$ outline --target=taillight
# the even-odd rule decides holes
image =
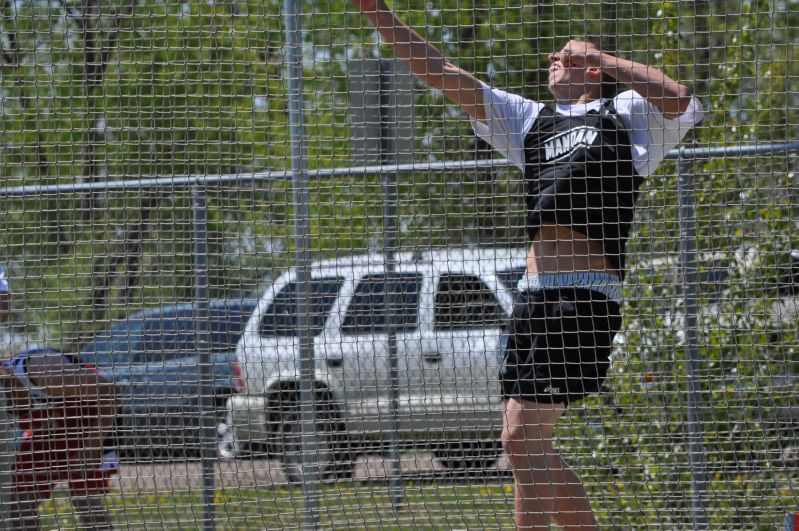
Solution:
[[[238,360],[233,362],[232,368],[234,377],[233,381],[236,391],[243,394],[246,390],[243,377],[242,376],[241,368],[240,364]]]

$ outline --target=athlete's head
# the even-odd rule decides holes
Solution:
[[[587,102],[602,98],[612,97],[615,92],[615,80],[602,72],[598,66],[589,66],[588,60],[589,56],[597,56],[602,50],[593,42],[572,40],[567,43],[562,49],[549,55],[549,79],[548,88],[558,102],[569,103]]]

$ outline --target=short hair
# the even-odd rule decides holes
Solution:
[[[601,78],[600,97],[606,99],[610,99],[614,97],[619,90],[619,83],[615,78],[603,72]],[[612,51],[607,51],[598,46],[599,49],[605,54],[616,57],[616,53]]]
[[[613,98],[619,90],[619,83],[615,78],[605,73],[602,73],[600,83],[600,98],[607,99]],[[592,44],[599,50],[608,55],[616,57],[616,53],[612,51],[604,50],[600,43],[596,38],[586,37],[585,42]]]
[[[619,89],[619,84],[617,80],[611,76],[605,73],[602,73],[601,81],[600,85],[600,97],[604,99],[610,99],[614,97],[618,93]]]

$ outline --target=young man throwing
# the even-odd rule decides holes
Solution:
[[[638,187],[702,117],[703,110],[688,88],[654,68],[605,53],[593,43],[572,40],[549,57],[549,90],[556,102],[554,108],[489,86],[445,59],[441,52],[401,21],[382,0],[352,0],[418,78],[461,107],[471,117],[474,131],[523,171],[526,183],[527,230],[530,243],[526,273],[519,285],[519,293],[501,341],[505,359],[500,371],[504,408],[502,442],[515,476],[515,521],[518,529],[548,529],[551,521],[566,529],[596,529],[597,523],[580,480],[552,445],[554,426],[570,404],[598,391],[607,372],[613,338],[621,326],[620,306],[625,253]],[[629,89],[616,95],[605,93],[610,80]]]

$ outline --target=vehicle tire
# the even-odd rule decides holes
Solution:
[[[267,403],[267,417],[270,453],[281,460],[285,474],[289,483],[300,483],[305,478],[313,478],[312,470],[305,473],[302,457],[301,414],[299,394],[293,391],[289,392],[276,393]],[[345,428],[337,409],[330,401],[326,393],[319,392],[316,399],[315,427],[317,436],[316,443],[317,452],[314,466],[318,463],[320,479],[351,479],[354,471],[353,461]]]
[[[491,467],[496,463],[502,452],[501,445],[498,441],[484,440],[469,440],[443,443],[433,449],[433,456],[447,469],[453,471],[477,471]]]

